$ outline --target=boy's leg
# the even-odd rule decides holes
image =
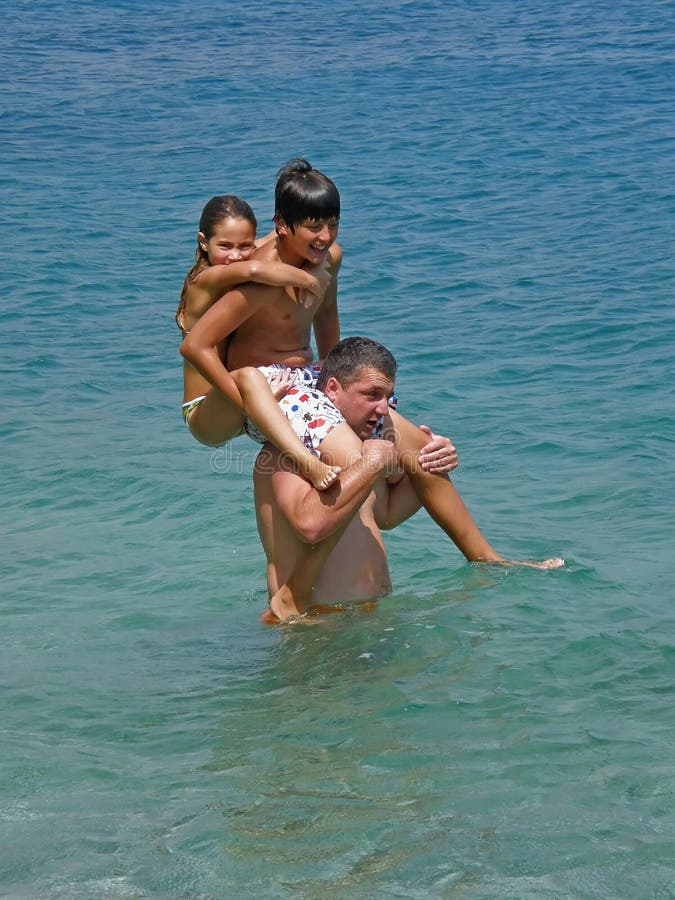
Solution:
[[[400,464],[408,476],[421,503],[435,521],[469,561],[503,561],[502,557],[494,550],[482,534],[448,476],[424,472],[418,461],[420,450],[428,441],[428,436],[416,426],[392,410],[390,414],[390,423],[385,422],[384,437],[393,441],[398,452]]]
[[[302,476],[311,482],[316,489],[322,491],[328,489],[338,477],[339,468],[327,465],[307,449],[295,432],[288,420],[281,410],[266,378],[256,367],[244,367],[230,373],[241,395],[247,415],[260,432],[291,459],[296,463]],[[292,387],[292,381],[287,387]]]

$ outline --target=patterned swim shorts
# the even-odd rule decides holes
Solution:
[[[319,457],[319,446],[325,438],[335,426],[345,421],[342,415],[328,398],[315,387],[320,370],[318,366],[305,366],[294,370],[296,374],[295,383],[277,403],[303,444],[315,455]],[[243,426],[246,433],[257,443],[265,443],[266,438],[248,418]],[[285,367],[280,365],[258,367],[267,379]]]

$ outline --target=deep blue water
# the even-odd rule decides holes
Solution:
[[[0,894],[12,898],[517,898],[675,898],[673,511],[675,504],[675,279],[675,6],[670,2],[381,2],[308,7],[284,2],[195,5],[178,2],[21,2],[2,5],[0,284],[4,300],[2,444]],[[469,566],[423,513],[387,537],[395,591],[374,613],[339,616],[313,629],[265,630],[256,621],[265,599],[263,558],[255,531],[250,480],[254,447],[242,439],[216,455],[190,439],[180,420],[181,377],[173,315],[203,203],[214,193],[240,193],[255,207],[262,232],[270,225],[275,171],[298,154],[334,178],[342,194],[340,303],[344,335],[363,332],[386,343],[399,359],[401,411],[453,437],[462,461],[453,479],[491,543],[513,558],[566,557],[562,572],[489,571]]]

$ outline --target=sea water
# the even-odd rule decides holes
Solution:
[[[673,515],[674,473],[675,8],[671,2],[371,2],[307,6],[273,0],[226,3],[22,0],[2,4],[2,302],[3,313],[0,894],[12,898],[609,898],[674,898]],[[334,178],[342,194],[340,302],[343,335],[367,334],[390,346],[400,364],[397,388],[404,415],[452,437],[461,457],[454,482],[492,545],[514,559],[565,556],[564,570],[472,568],[423,512],[386,537],[395,591],[373,611],[346,613],[309,628],[265,629],[256,619],[266,600],[263,555],[257,539],[250,487],[255,446],[241,438],[218,452],[199,446],[180,420],[181,371],[173,312],[193,254],[200,207],[214,193],[240,193],[255,207],[263,234],[271,225],[275,171],[298,154]]]

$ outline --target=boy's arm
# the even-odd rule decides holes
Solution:
[[[382,479],[376,488],[376,501],[374,507],[374,515],[376,523],[381,530],[390,530],[396,527],[416,513],[421,508],[421,503],[407,475],[402,472],[398,472],[386,480]]]
[[[326,290],[324,298],[313,320],[313,326],[318,355],[320,360],[324,358],[340,339],[340,327],[337,300],[338,272],[342,259],[342,251],[338,244],[334,244],[330,250],[330,261],[331,281]]]
[[[341,471],[338,481],[327,490],[319,492],[297,474],[288,471],[288,466],[279,465],[272,476],[274,494],[280,509],[300,539],[308,544],[316,544],[330,535],[354,515],[369,495],[384,470],[391,466],[394,456],[393,444],[387,441],[364,441],[360,455],[356,462]]]
[[[261,286],[249,285],[240,289],[229,291],[203,315],[184,339],[180,347],[180,353],[193,367],[217,389],[243,410],[243,405],[240,393],[215,348],[222,341],[265,304],[267,297],[266,289]]]

